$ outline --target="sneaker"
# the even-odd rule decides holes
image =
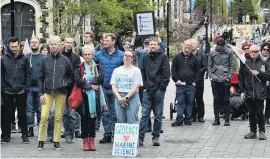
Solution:
[[[142,139],[140,139],[139,142],[139,146],[144,146],[144,144]]]
[[[230,126],[229,120],[225,120],[224,125],[225,126]]]
[[[54,149],[57,150],[61,150],[62,149],[59,142],[54,142]]]
[[[153,146],[160,146],[159,138],[158,137],[154,137],[152,138]]]
[[[66,139],[67,144],[68,143],[72,143],[72,138],[68,137]]]
[[[44,145],[44,141],[39,141],[38,144],[37,150],[43,150]]]
[[[261,140],[266,140],[267,139],[264,132],[262,130],[259,134],[258,139]]]
[[[27,135],[23,135],[22,138],[22,142],[25,144],[29,144],[29,141]]]
[[[112,137],[110,136],[105,136],[98,142],[101,143],[111,143],[112,141]]]
[[[185,119],[184,122],[185,125],[192,125],[192,123],[190,119]]]
[[[34,137],[34,133],[33,128],[34,127],[29,128],[28,135],[26,136],[30,137]]]
[[[1,143],[9,143],[10,141],[10,137],[4,137],[1,139]]]
[[[219,120],[215,120],[212,124],[213,126],[220,125],[220,121]]]
[[[197,122],[196,116],[195,119],[193,116],[192,121],[193,122]]]
[[[161,129],[160,133],[164,133],[163,129],[162,131]]]
[[[202,118],[198,118],[198,122],[203,123],[205,123],[205,120]]]
[[[246,139],[256,139],[257,137],[256,133],[252,132],[250,132],[243,137]]]
[[[183,120],[181,119],[176,119],[176,121],[170,125],[172,126],[172,127],[183,126]]]

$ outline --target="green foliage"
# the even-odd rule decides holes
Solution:
[[[261,0],[260,2],[260,6],[263,8],[270,8],[270,0]]]
[[[62,7],[58,6],[52,10],[56,15],[60,12],[62,21],[61,25],[62,33],[66,34],[67,33],[73,35],[77,33],[82,31],[82,28],[84,17],[91,17],[91,24],[95,24],[98,32],[112,32],[118,34],[126,34],[134,30],[134,18],[133,16],[134,12],[145,11],[154,11],[158,5],[152,3],[152,0],[80,0],[81,3],[76,2],[68,0],[62,0]],[[76,19],[74,18],[78,19],[77,25],[71,24],[72,19]],[[67,20],[64,23],[63,20]],[[162,1],[161,5],[164,3]]]

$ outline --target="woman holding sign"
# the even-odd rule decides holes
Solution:
[[[132,124],[137,123],[138,119],[139,102],[140,104],[138,90],[140,86],[143,86],[142,76],[140,70],[137,66],[137,61],[135,52],[132,50],[126,50],[124,56],[124,65],[119,67],[114,70],[112,76],[110,84],[112,85],[112,90],[114,94],[117,98],[115,101],[115,106],[117,117],[118,124],[119,123],[127,123]]]

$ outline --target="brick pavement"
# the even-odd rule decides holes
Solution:
[[[164,112],[167,118],[163,120],[163,125],[164,133],[160,136],[161,147],[153,147],[151,144],[151,133],[146,133],[145,146],[139,148],[139,154],[138,158],[223,158],[270,158],[270,144],[269,140],[264,141],[254,140],[244,140],[243,135],[249,131],[248,122],[239,120],[231,121],[231,126],[227,127],[223,127],[223,119],[221,122],[221,126],[212,127],[211,123],[214,119],[212,107],[212,102],[213,100],[211,90],[210,84],[209,80],[205,81],[205,94],[204,96],[206,107],[205,123],[195,123],[191,126],[178,127],[174,128],[169,125],[173,122],[169,118],[169,103],[175,99],[175,89],[171,81],[165,97],[165,107]],[[97,132],[96,142],[97,152],[86,152],[82,150],[82,139],[74,139],[72,144],[67,144],[62,138],[61,142],[62,150],[58,151],[53,149],[53,144],[45,144],[44,151],[36,151],[37,143],[37,137],[30,138],[30,144],[22,144],[21,141],[20,134],[12,134],[11,142],[7,144],[1,144],[1,157],[6,158],[112,158],[112,144],[108,144],[102,145],[98,143],[98,140],[102,138],[103,129]],[[270,137],[269,132],[269,127],[266,127],[266,134],[269,139]]]

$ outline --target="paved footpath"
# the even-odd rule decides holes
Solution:
[[[236,120],[231,122],[231,126],[227,127],[223,126],[224,121],[222,120],[220,126],[212,126],[211,123],[214,119],[212,105],[213,102],[212,93],[209,80],[205,80],[205,94],[204,96],[206,107],[205,123],[195,123],[191,126],[187,126],[172,128],[170,123],[174,122],[169,119],[169,106],[170,102],[174,101],[175,95],[175,87],[171,81],[166,93],[164,113],[167,117],[163,121],[163,127],[164,133],[160,136],[161,147],[153,147],[151,141],[151,134],[147,132],[144,146],[139,148],[139,154],[138,158],[217,158],[270,158],[270,140],[260,141],[256,139],[252,140],[244,140],[243,135],[248,132],[249,128],[248,125],[248,121]],[[21,141],[20,134],[12,134],[11,142],[7,144],[1,144],[1,157],[4,158],[112,158],[112,144],[99,144],[98,141],[102,138],[103,130],[97,131],[96,144],[97,151],[93,152],[86,152],[82,150],[82,139],[74,139],[72,144],[67,144],[62,138],[61,142],[62,150],[58,151],[54,150],[52,144],[45,144],[44,151],[36,151],[37,143],[37,137],[30,138],[30,144],[22,144]],[[269,127],[266,127],[266,134],[269,139],[270,138],[269,131]]]

